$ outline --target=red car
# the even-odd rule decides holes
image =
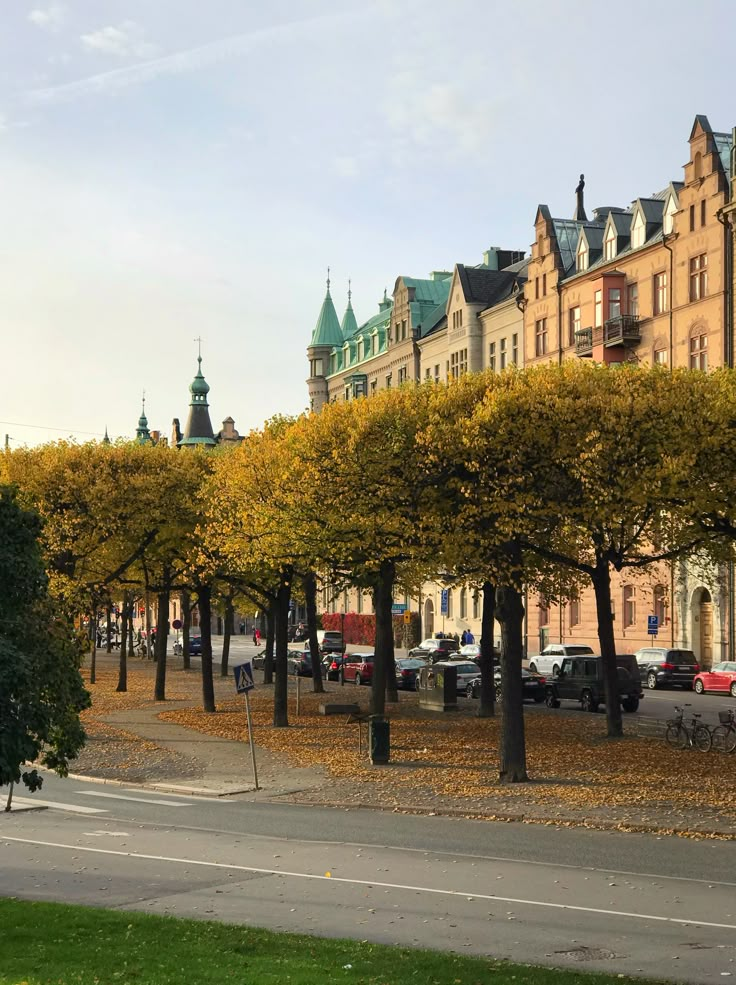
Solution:
[[[353,653],[345,655],[343,667],[344,669],[344,678],[345,682],[352,681],[358,685],[371,683],[372,679],[374,657],[374,653]]]
[[[714,665],[711,671],[702,671],[694,677],[693,686],[696,693],[701,694],[707,691],[731,695],[736,699],[736,662],[722,662]]]

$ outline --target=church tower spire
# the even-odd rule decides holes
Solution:
[[[191,395],[188,417],[183,436],[178,443],[179,447],[202,445],[209,447],[217,445],[210,419],[207,395],[210,389],[202,373],[201,366],[202,361],[201,350],[202,338],[194,339],[198,344],[198,371],[189,387]]]
[[[148,427],[148,421],[145,412],[145,390],[143,390],[142,399],[142,408],[136,431],[136,439],[139,444],[147,444],[151,443],[151,438],[150,431]]]

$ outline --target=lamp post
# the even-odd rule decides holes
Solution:
[[[345,613],[343,604],[343,610],[341,613],[341,629],[342,649],[340,665],[340,672],[341,686],[344,686],[344,673],[345,651],[346,645],[344,631]]]

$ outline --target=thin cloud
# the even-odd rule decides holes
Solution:
[[[142,28],[133,21],[125,21],[117,26],[108,26],[86,34],[81,35],[80,40],[85,48],[94,52],[108,54],[123,58],[129,57],[150,58],[158,53],[158,46],[145,40]]]
[[[61,85],[34,89],[27,93],[28,101],[35,104],[51,104],[68,101],[91,94],[103,93],[146,83],[162,77],[190,73],[223,61],[239,57],[267,43],[300,39],[306,35],[323,30],[325,25],[333,26],[338,22],[365,16],[361,13],[348,13],[339,15],[329,14],[296,21],[288,24],[269,27],[219,40],[194,48],[101,73]]]
[[[36,8],[30,11],[28,15],[28,20],[33,24],[43,30],[50,31],[56,31],[60,29],[66,17],[66,8],[60,4],[52,4],[46,8]]]

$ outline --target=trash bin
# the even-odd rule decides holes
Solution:
[[[368,725],[368,740],[371,764],[384,764],[389,762],[390,752],[390,724],[388,718],[378,715],[370,715]]]

